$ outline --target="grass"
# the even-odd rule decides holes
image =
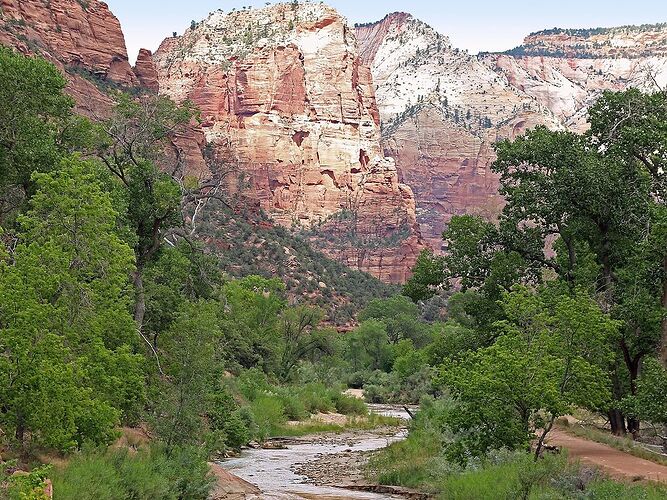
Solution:
[[[558,428],[572,435],[592,441],[610,446],[618,450],[631,455],[663,465],[667,466],[667,458],[659,454],[645,448],[634,441],[629,437],[620,437],[596,428],[579,425],[572,425],[559,422]]]
[[[383,416],[371,413],[366,417],[353,416],[348,418],[345,424],[340,424],[321,422],[314,420],[305,421],[296,425],[287,425],[281,424],[274,426],[269,434],[272,437],[296,437],[325,432],[341,433],[350,430],[372,430],[381,427],[398,427],[402,425],[402,421],[396,418]]]
[[[409,487],[433,494],[435,498],[446,500],[465,500],[530,499],[537,500],[554,499],[655,500],[667,498],[667,487],[657,484],[628,484],[616,482],[607,478],[600,473],[577,463],[568,463],[567,454],[549,455],[535,463],[532,455],[521,451],[500,451],[491,454],[483,460],[471,463],[465,469],[450,463],[440,454],[438,443],[428,445],[425,437],[418,439],[410,439],[392,445],[376,454],[371,460],[370,466],[375,469],[371,477],[381,483]]]
[[[206,500],[213,481],[209,473],[206,461],[199,451],[194,449],[174,449],[171,454],[166,454],[164,450],[158,447],[142,449],[134,453],[126,449],[90,450],[75,455],[69,463],[62,468],[57,468],[51,476],[53,482],[54,500],[123,500],[127,499],[144,500],[156,499],[175,500],[182,498]]]
[[[436,477],[434,465],[440,450],[437,441],[425,446],[415,440],[407,440],[394,443],[372,458],[370,476],[381,484],[392,485],[397,485],[429,491],[437,491]]]

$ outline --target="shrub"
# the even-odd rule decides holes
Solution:
[[[297,395],[290,394],[290,389],[286,389],[279,397],[282,404],[285,417],[289,420],[297,421],[306,419],[309,415],[303,402],[299,399]]]
[[[362,388],[365,384],[366,380],[368,380],[370,376],[370,371],[356,371],[351,373],[347,379],[347,386],[353,388],[358,389]]]
[[[262,440],[265,439],[273,433],[280,424],[284,424],[287,419],[284,412],[284,408],[279,398],[275,396],[264,395],[260,396],[251,403],[251,410],[255,421],[257,425],[257,437]]]
[[[238,387],[243,396],[252,401],[262,394],[265,393],[270,392],[271,388],[267,378],[266,374],[257,368],[252,368],[242,372],[237,379]]]
[[[231,448],[238,449],[248,443],[251,439],[251,430],[247,422],[245,417],[239,409],[230,414],[224,426],[224,430],[226,437],[225,444]]]
[[[328,389],[322,383],[311,383],[303,386],[299,391],[299,396],[304,405],[306,410],[311,413],[325,412],[331,412],[335,411],[335,406],[332,400],[332,391]]]
[[[384,386],[372,384],[364,386],[364,395],[367,402],[372,403],[378,404],[387,403],[390,398],[390,389]]]
[[[207,498],[212,482],[208,474],[207,462],[198,450],[191,448],[174,448],[169,456],[159,447],[132,453],[125,449],[109,449],[105,451],[86,451],[75,456],[67,466],[53,475],[54,500],[97,500],[103,498],[107,500],[124,500],[129,498],[138,500],[161,499],[185,499],[194,500]]]
[[[334,395],[333,400],[337,412],[346,415],[366,415],[368,412],[366,405],[363,400],[354,397],[339,393],[339,394]]]
[[[0,463],[0,498],[5,498],[13,500],[48,500],[45,490],[46,484],[46,479],[51,470],[51,465],[45,465],[37,467],[30,472],[25,474],[15,474],[7,477],[7,470],[16,465],[16,461],[11,461]]]

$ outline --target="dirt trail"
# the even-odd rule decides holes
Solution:
[[[587,440],[579,437],[573,436],[559,429],[554,429],[547,440],[549,444],[567,449],[570,457],[597,466],[614,477],[620,479],[645,479],[667,483],[667,467],[623,452],[606,445]]]

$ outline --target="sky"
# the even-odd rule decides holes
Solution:
[[[449,37],[453,46],[474,53],[481,51],[503,51],[521,44],[523,37],[532,32],[554,27],[573,28],[606,27],[622,25],[667,22],[667,0],[552,0],[546,3],[535,0],[380,0],[328,0],[328,4],[334,7],[352,23],[374,22],[395,11],[407,11]],[[106,0],[113,13],[120,19],[126,39],[130,59],[133,63],[140,47],[155,50],[163,39],[175,31],[180,35],[190,24],[191,20],[200,21],[210,12],[219,9],[226,11],[244,6],[263,7],[267,0]]]

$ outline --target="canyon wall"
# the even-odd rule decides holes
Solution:
[[[246,174],[249,183],[245,189],[274,220],[283,225],[304,229],[317,246],[330,256],[353,267],[370,272],[384,281],[399,282],[404,280],[423,246],[416,223],[414,198],[411,188],[399,181],[394,161],[384,156],[380,143],[380,123],[370,72],[360,61],[354,32],[334,9],[322,4],[279,4],[261,9],[250,9],[227,13],[216,11],[201,23],[193,23],[183,36],[167,38],[155,54],[160,92],[178,101],[189,99],[201,109],[205,138],[216,160]]]
[[[589,30],[552,30],[531,34],[521,47],[503,54],[482,54],[474,56],[452,47],[448,38],[406,13],[393,13],[378,22],[355,26],[363,61],[371,67],[382,124],[382,142],[386,154],[395,158],[401,179],[414,189],[417,207],[417,218],[424,237],[435,250],[442,246],[441,233],[453,215],[475,213],[493,219],[502,208],[502,200],[497,196],[498,179],[489,168],[494,159],[493,143],[501,139],[512,138],[537,125],[544,125],[552,129],[568,129],[580,132],[586,130],[586,110],[604,90],[621,90],[633,85],[649,90],[655,81],[662,87],[667,79],[667,27],[662,25]]]
[[[120,24],[104,2],[96,0],[0,0],[0,42],[24,53],[39,54],[56,64],[68,77],[68,92],[75,98],[77,111],[96,120],[107,117],[114,103],[109,91],[118,88],[162,93],[179,101],[190,99],[201,109],[201,121],[174,138],[173,145],[186,160],[188,171],[202,178],[211,175],[203,155],[235,173],[229,177],[234,189],[242,191],[278,223],[305,232],[317,248],[340,261],[390,282],[403,282],[423,247],[442,248],[441,234],[454,214],[475,213],[493,219],[503,207],[497,192],[498,180],[491,170],[495,141],[514,137],[539,124],[554,129],[586,130],[586,110],[604,90],[621,90],[633,85],[647,90],[667,84],[667,25],[653,25],[583,30],[551,29],[529,35],[521,46],[505,53],[472,55],[452,47],[449,39],[407,13],[392,13],[379,22],[351,27],[335,10],[321,3],[292,3],[228,12],[216,11],[178,37],[167,37],[155,54],[142,48],[132,69]]]
[[[66,91],[75,99],[75,111],[94,120],[103,120],[109,116],[114,105],[113,91],[117,90],[158,92],[157,74],[150,51],[141,49],[135,69],[130,65],[123,33],[119,21],[109,9],[106,3],[96,0],[0,0],[0,43],[11,47],[25,54],[34,54],[46,58],[58,67],[68,79]],[[196,175],[201,178],[210,177],[202,153],[205,141],[197,123],[193,123],[189,128],[174,136],[172,143],[166,152],[169,159],[178,155],[184,157],[188,174]]]
[[[106,3],[95,0],[83,2],[75,0],[0,0],[0,43],[13,47],[23,53],[39,55],[48,59],[61,69],[68,77],[68,91],[75,99],[78,112],[93,118],[106,116],[113,103],[109,96],[95,84],[99,82],[109,82],[128,87],[138,85],[138,80],[129,63],[124,38],[119,21],[110,11]]]

